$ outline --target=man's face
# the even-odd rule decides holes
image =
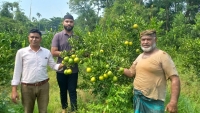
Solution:
[[[156,38],[154,37],[150,37],[152,36],[144,35],[146,36],[142,36],[141,39],[141,47],[144,52],[150,52],[155,49],[156,45]]]
[[[30,33],[28,37],[30,45],[31,46],[39,47],[42,39],[40,35],[37,33]]]
[[[74,20],[70,19],[65,19],[63,22],[64,29],[67,31],[72,31],[74,26]]]

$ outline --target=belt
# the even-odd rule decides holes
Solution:
[[[22,85],[33,86],[40,86],[48,82],[49,81],[49,77],[48,79],[35,83],[25,83],[21,82]]]

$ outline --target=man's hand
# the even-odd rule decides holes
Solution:
[[[12,92],[11,98],[14,103],[17,104],[17,100],[19,100],[19,97],[18,92]]]
[[[11,98],[14,103],[17,104],[17,100],[19,100],[19,95],[17,91],[17,87],[15,85],[14,87],[13,85],[12,90]]]
[[[168,111],[170,113],[177,113],[178,111],[177,103],[171,102],[169,102],[166,107],[165,110],[166,111]]]

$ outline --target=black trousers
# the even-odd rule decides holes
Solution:
[[[77,110],[77,91],[76,91],[78,79],[78,73],[73,73],[69,75],[65,75],[64,73],[57,73],[57,80],[60,90],[60,97],[61,101],[62,109],[66,109],[68,106],[67,92],[68,93],[69,93],[71,108],[72,112],[73,111]]]

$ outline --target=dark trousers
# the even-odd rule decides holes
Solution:
[[[78,79],[78,73],[73,73],[69,75],[65,75],[64,73],[57,73],[57,80],[60,90],[60,95],[62,107],[62,109],[66,109],[68,106],[68,102],[66,101],[68,101],[67,97],[67,93],[69,93],[71,108],[72,112],[73,111],[77,110],[77,91],[76,91]]]

